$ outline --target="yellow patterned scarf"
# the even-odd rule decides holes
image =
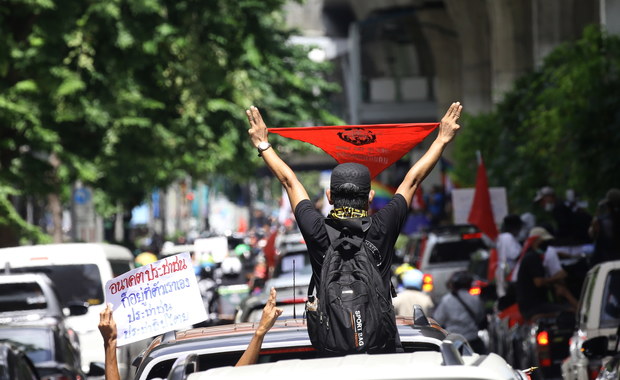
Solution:
[[[365,210],[361,210],[346,206],[331,210],[329,216],[329,217],[337,219],[355,218],[364,217],[368,216],[368,212]]]

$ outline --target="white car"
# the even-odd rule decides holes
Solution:
[[[430,351],[396,354],[366,355],[351,355],[343,357],[308,359],[294,359],[240,367],[221,367],[202,372],[193,373],[186,377],[187,380],[284,379],[293,377],[297,379],[330,379],[341,378],[361,380],[435,379],[508,380],[524,380],[529,377],[522,371],[514,370],[499,356],[495,354],[481,356],[477,354],[462,355],[448,342],[444,341],[441,352]]]
[[[589,380],[596,377],[601,366],[600,360],[590,360],[582,353],[582,345],[586,340],[600,336],[610,337],[610,346],[616,343],[611,338],[615,335],[620,324],[620,260],[599,263],[589,270],[583,285],[577,313],[577,324],[575,332],[570,340],[569,355],[562,364],[562,375],[564,380]]]
[[[88,306],[87,312],[80,315],[68,315],[64,323],[78,334],[81,350],[83,371],[87,373],[91,362],[104,362],[103,341],[97,327],[99,322],[99,313],[105,308],[104,297],[104,287],[107,281],[133,268],[134,264],[134,257],[128,249],[117,245],[93,243],[68,243],[66,244],[49,244],[4,248],[0,249],[0,268],[10,267],[11,273],[45,273],[54,284],[63,308],[72,308]],[[119,349],[119,363],[122,376],[127,376],[132,356],[137,355],[146,343],[139,345],[128,345]]]
[[[451,275],[457,271],[470,270],[473,261],[488,258],[490,248],[479,229],[473,225],[464,224],[462,225],[451,225],[435,227],[427,232],[413,236],[407,246],[405,254],[408,258],[409,262],[424,273],[424,290],[428,292],[434,303],[438,304],[442,297],[448,292],[447,283]],[[474,273],[483,279],[487,277],[486,273]]]

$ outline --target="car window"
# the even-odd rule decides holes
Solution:
[[[273,277],[276,278],[285,274],[293,272],[293,265],[295,268],[295,272],[298,274],[311,274],[312,270],[309,258],[308,251],[302,251],[300,252],[290,253],[282,257],[278,262],[274,271]]]
[[[440,263],[462,261],[469,261],[472,254],[481,249],[485,249],[485,246],[482,240],[478,239],[469,239],[467,240],[454,241],[438,243],[434,246],[429,259],[429,263]]]
[[[132,269],[133,269],[131,264],[132,263],[126,260],[109,260],[112,270],[114,278],[115,277],[116,277],[127,272]]]
[[[606,279],[600,316],[600,328],[611,327],[617,327],[620,323],[620,270],[612,270],[608,275]]]
[[[0,328],[0,341],[6,341],[12,343],[25,352],[32,362],[37,363],[53,360],[53,340],[52,331],[47,329],[17,328]]]
[[[46,309],[47,305],[46,299],[40,286],[38,283],[33,282],[31,283],[12,283],[0,284],[0,312],[37,310]]]
[[[301,302],[303,302],[304,297],[298,297],[299,303],[295,304],[292,303],[288,304],[281,304],[277,306],[283,310],[282,316],[293,316],[294,314],[298,317],[301,317],[305,311],[305,305]],[[253,309],[248,315],[246,322],[260,322],[264,305],[260,305]]]
[[[14,268],[13,271],[31,273],[33,272],[46,274],[54,283],[60,297],[60,301],[63,306],[67,306],[71,301],[87,302],[91,305],[97,305],[102,303],[104,298],[103,293],[101,276],[98,268],[96,264],[77,264],[73,265],[55,265],[39,267],[32,267]]]

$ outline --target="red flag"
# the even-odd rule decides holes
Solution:
[[[415,210],[420,211],[425,209],[426,208],[426,204],[424,200],[424,194],[422,186],[420,186],[415,190],[413,201],[411,207]]]
[[[339,163],[352,162],[363,164],[368,167],[373,178],[412,149],[440,124],[438,123],[408,123],[400,124],[356,125],[283,128],[270,128],[269,132],[275,133],[285,137],[306,142],[316,146],[322,149]]]
[[[480,158],[476,179],[476,184],[474,196],[468,219],[468,222],[475,225],[491,239],[495,240],[498,235],[498,231],[495,222],[491,202],[485,166],[483,161]]]
[[[494,241],[498,235],[498,233],[494,218],[490,197],[486,172],[483,160],[480,157],[476,180],[476,184],[474,196],[468,220],[468,222],[475,225],[485,234]],[[491,282],[495,277],[495,272],[497,265],[497,253],[496,249],[491,249],[488,266],[488,278]]]

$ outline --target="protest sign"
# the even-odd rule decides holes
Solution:
[[[475,188],[452,189],[452,197],[453,219],[454,224],[467,224],[469,215],[473,201]],[[496,225],[501,225],[503,218],[508,214],[508,209],[506,191],[505,187],[490,187],[489,189],[491,204]]]
[[[113,304],[113,316],[117,325],[118,335],[118,346],[124,345],[157,335],[176,329],[184,328],[205,320],[207,316],[203,304],[189,253],[181,253],[135,269],[108,281],[105,288],[106,294],[106,302]]]

